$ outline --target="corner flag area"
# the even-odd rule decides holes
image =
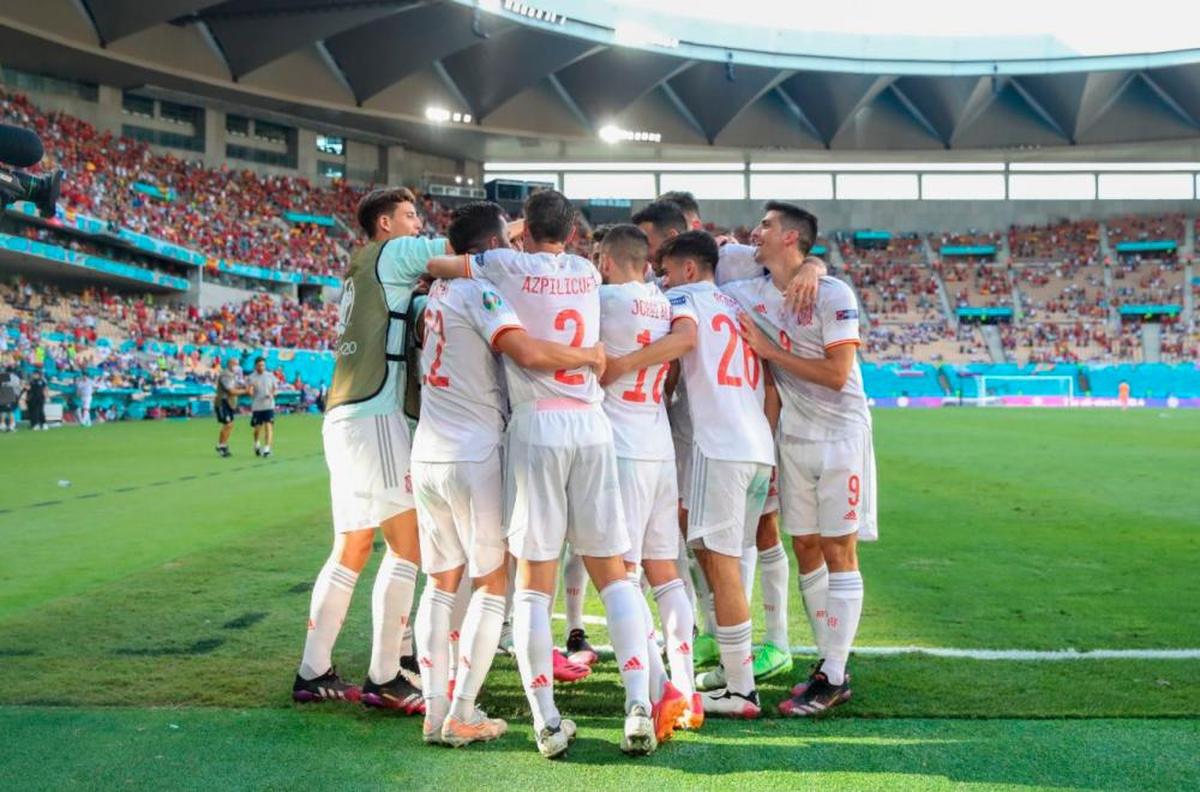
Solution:
[[[293,706],[288,691],[304,636],[310,584],[328,552],[328,485],[317,417],[282,417],[274,457],[256,459],[244,434],[228,460],[213,455],[210,423],[194,421],[122,423],[0,436],[0,670],[0,788],[375,788],[504,789],[665,787],[902,789],[983,788],[1200,789],[1200,575],[1200,497],[1196,496],[1200,415],[1182,410],[879,410],[874,415],[880,482],[880,541],[859,550],[870,591],[851,669],[855,698],[823,720],[782,719],[774,709],[813,658],[799,654],[793,674],[760,687],[766,718],[751,725],[710,719],[699,732],[679,734],[652,756],[630,761],[616,749],[621,727],[610,703],[621,695],[617,668],[606,658],[584,682],[557,686],[558,706],[581,727],[567,760],[547,763],[532,749],[528,707],[512,658],[498,658],[478,703],[491,715],[510,719],[510,732],[497,742],[455,750],[421,744],[421,719],[384,716],[349,703]],[[365,676],[370,642],[370,593],[364,586],[355,596],[334,658],[347,680]],[[791,591],[791,644],[813,644],[798,591]],[[595,645],[609,643],[601,624],[588,626]],[[563,621],[553,621],[556,644],[565,640]],[[603,612],[591,591],[589,614]]]

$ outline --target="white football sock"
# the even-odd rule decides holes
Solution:
[[[753,674],[753,657],[751,643],[752,622],[748,620],[740,624],[717,627],[716,634],[722,665],[725,671],[728,691],[745,695],[756,690]]]
[[[800,574],[800,588],[819,658],[824,658],[827,650],[826,629],[826,611],[829,586],[829,575],[827,566],[823,562],[820,567],[808,573]]]
[[[455,594],[440,590],[430,582],[425,587],[417,612],[414,629],[423,694],[426,704],[426,714],[430,721],[436,724],[444,720],[449,704],[448,696],[449,660],[449,639],[451,615],[454,605]]]
[[[698,608],[697,591],[690,572],[689,557],[686,546],[686,542],[681,541],[679,545],[679,554],[676,561],[677,573],[683,584],[690,602],[693,606],[693,613]]]
[[[626,696],[626,713],[634,703],[641,703],[650,709],[647,645],[646,636],[648,632],[643,616],[644,604],[639,605],[638,600],[640,596],[635,586],[627,579],[619,579],[609,584],[599,593],[605,608],[608,629]]]
[[[861,574],[857,571],[845,572],[831,572],[829,576],[826,626],[828,647],[822,669],[831,684],[840,685],[844,680],[846,662],[859,624],[863,602],[863,584]]]
[[[787,555],[781,543],[759,553],[762,596],[765,614],[766,630],[765,640],[783,651],[790,651],[788,628],[788,580],[790,569]]]
[[[383,684],[393,679],[399,672],[403,638],[412,606],[418,569],[415,564],[396,555],[389,549],[385,554],[376,576],[372,594],[373,641],[368,676],[374,683]]]
[[[329,671],[332,666],[331,653],[347,612],[358,576],[356,572],[340,564],[336,557],[330,557],[319,573],[312,591],[307,634],[299,672],[304,679],[313,679]]]
[[[450,620],[449,645],[449,658],[450,678],[455,680],[459,653],[459,642],[467,609],[473,594],[473,587],[470,577],[464,574],[462,581],[456,594]]]
[[[702,616],[702,632],[713,635],[717,627],[713,595],[705,575],[697,562],[692,557],[687,572],[689,580],[693,581],[698,606],[696,611]]]
[[[684,579],[675,579],[653,589],[665,638],[671,672],[671,681],[690,702],[694,690],[694,671],[691,645],[693,638],[694,617],[691,602],[686,592]]]
[[[638,571],[629,574],[628,578],[638,594],[638,599],[642,607],[642,616],[646,631],[646,648],[648,663],[648,682],[651,701],[658,701],[662,696],[663,688],[667,678],[666,670],[663,663],[660,651],[655,638],[654,620],[645,596],[641,592],[639,586],[642,576]]]
[[[530,589],[517,589],[514,594],[513,611],[513,637],[514,649],[522,682],[532,711],[535,733],[539,732],[548,724],[557,724],[560,717],[554,702],[552,656],[553,647],[549,611],[551,599],[549,595]]]
[[[415,655],[413,635],[413,631],[410,623],[406,620],[401,642],[400,657]]]
[[[474,593],[469,602],[462,628],[459,646],[460,650],[454,697],[449,715],[460,720],[469,720],[474,714],[476,697],[489,671],[497,648],[505,614],[505,598],[479,590]]]
[[[564,566],[563,575],[563,582],[566,604],[567,633],[575,629],[584,629],[583,619],[584,601],[586,590],[587,571],[583,563],[582,557],[571,552]]]
[[[753,545],[743,549],[739,565],[741,578],[747,603],[752,605],[755,574],[758,558],[758,549]]]

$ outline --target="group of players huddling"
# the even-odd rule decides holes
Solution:
[[[875,537],[875,479],[870,416],[857,363],[858,307],[852,290],[809,254],[817,237],[817,219],[795,205],[770,201],[748,247],[701,230],[696,202],[688,193],[670,193],[604,233],[591,260],[564,252],[577,230],[576,210],[560,192],[542,191],[527,199],[523,219],[508,224],[499,205],[479,201],[456,210],[446,239],[423,238],[411,192],[378,190],[363,198],[357,218],[370,240],[355,252],[344,282],[337,361],[322,432],[332,495],[334,547],[313,588],[307,639],[292,695],[297,701],[347,700],[424,715],[424,741],[455,746],[498,738],[508,726],[478,709],[475,702],[509,617],[518,670],[531,708],[537,747],[549,759],[565,754],[576,728],[555,706],[553,681],[572,677],[551,637],[551,612],[561,558],[579,559],[598,591],[625,694],[623,752],[649,754],[677,728],[699,729],[707,715],[755,719],[762,712],[755,681],[792,670],[787,627],[788,564],[775,515],[792,538],[804,601],[821,659],[777,710],[788,716],[815,716],[851,698],[846,664],[863,606],[855,540]],[[360,688],[339,678],[330,655],[378,527],[388,545],[372,593],[373,641],[368,678]],[[412,437],[403,411],[406,317],[418,283],[433,279],[422,316],[420,417]],[[419,568],[429,576],[413,624],[420,689],[400,666]],[[753,652],[749,600],[757,560],[762,581],[767,642]],[[662,649],[643,588],[643,577],[658,606]],[[454,606],[465,574],[473,588],[463,610]],[[596,658],[577,629],[571,639],[585,660]],[[721,662],[696,678],[702,655]]]

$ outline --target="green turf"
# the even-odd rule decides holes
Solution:
[[[997,789],[1188,790],[1200,785],[1195,751],[1200,735],[1196,722],[1095,720],[1054,722],[837,719],[823,722],[713,723],[698,734],[684,734],[652,756],[631,761],[617,753],[618,722],[596,718],[581,719],[578,739],[564,762],[546,762],[535,753],[528,728],[519,727],[495,743],[458,750],[421,745],[416,719],[397,722],[337,709],[331,711],[245,710],[81,710],[0,708],[6,734],[0,745],[0,788],[57,790],[69,787],[105,789],[340,789],[531,790],[585,788],[589,790],[672,789],[751,789],[892,790]]]
[[[0,666],[6,671],[0,705],[208,706],[220,709],[179,711],[3,709],[0,720],[48,746],[69,738],[78,749],[47,760],[36,746],[0,747],[0,773],[41,765],[56,778],[92,779],[97,786],[152,786],[157,761],[169,787],[199,783],[201,755],[216,779],[242,779],[242,786],[284,786],[309,749],[332,733],[362,734],[369,757],[387,745],[442,778],[471,778],[502,755],[533,783],[561,778],[527,750],[527,707],[510,659],[498,660],[482,703],[493,713],[512,719],[518,734],[486,752],[480,766],[453,752],[411,754],[413,724],[385,724],[347,708],[294,712],[286,699],[303,638],[309,587],[329,548],[328,492],[316,417],[281,419],[275,458],[254,459],[244,421],[235,431],[233,460],[216,458],[214,422],[148,422],[0,437]],[[1200,469],[1200,412],[999,410],[882,411],[876,414],[882,542],[861,548],[866,603],[859,644],[979,648],[1195,648],[1200,641],[1200,594],[1200,499],[1192,494]],[[769,786],[815,779],[783,772],[828,762],[844,787],[981,783],[1113,788],[1188,787],[1182,746],[1195,747],[1200,703],[1200,661],[1079,661],[1048,663],[949,660],[907,656],[854,658],[855,700],[829,724],[816,727],[774,720],[753,726],[716,725],[663,751],[644,780]],[[560,706],[606,737],[582,741],[574,761],[606,766],[597,784],[615,787],[628,771],[613,755],[611,713],[620,695],[615,672],[606,666],[584,684],[559,689]],[[362,578],[335,657],[351,678],[363,675],[368,657],[371,562]],[[347,761],[319,767],[319,779],[363,785],[406,779],[394,762]],[[195,730],[197,742],[182,743],[171,733],[126,742],[119,738],[140,728],[155,736],[168,719]],[[794,584],[791,609],[792,643],[812,643]],[[1049,718],[1174,717],[1184,722],[1040,722]],[[1153,761],[1160,778],[1136,764],[1133,747],[1153,738]],[[1022,718],[987,724],[891,720],[899,718]],[[764,686],[768,706],[782,698],[791,677]],[[682,762],[710,755],[701,762],[730,774],[710,777]],[[128,763],[123,763],[105,747],[128,743]],[[752,773],[756,754],[777,772]]]

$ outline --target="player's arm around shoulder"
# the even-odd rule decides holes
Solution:
[[[625,356],[610,359],[601,380],[601,385],[607,385],[629,372],[652,366],[675,361],[692,351],[697,343],[697,318],[688,298],[685,294],[669,290],[666,294],[672,306],[671,330],[667,335]]]

